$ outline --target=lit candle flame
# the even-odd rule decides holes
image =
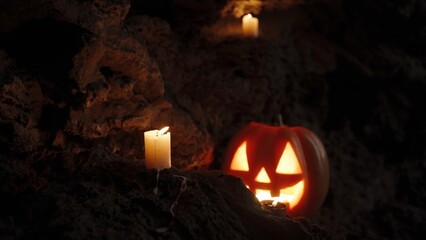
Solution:
[[[165,133],[169,130],[169,126],[167,126],[158,131],[158,134],[161,135]]]
[[[278,200],[274,200],[272,204],[273,207],[276,207],[278,203]]]
[[[252,18],[252,15],[250,14],[245,15],[248,17],[246,18]]]

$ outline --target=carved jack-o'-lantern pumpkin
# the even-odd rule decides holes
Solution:
[[[272,126],[252,122],[239,131],[230,141],[222,166],[224,172],[239,177],[256,196],[260,200],[275,200],[288,204],[287,214],[294,216],[311,216],[318,210],[324,200],[328,190],[329,174],[329,168],[326,153],[323,145],[317,136],[312,132],[302,127]]]

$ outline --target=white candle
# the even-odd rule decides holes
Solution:
[[[244,36],[253,37],[257,37],[258,35],[258,18],[254,17],[250,14],[246,14],[242,19],[242,28]]]
[[[166,127],[160,130],[155,130],[144,132],[145,157],[145,164],[148,169],[154,168],[160,170],[171,167],[171,161],[170,138],[170,132],[166,132],[170,127]]]

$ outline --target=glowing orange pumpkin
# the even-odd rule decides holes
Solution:
[[[326,153],[323,145],[317,136],[312,132],[302,127],[271,126],[253,122],[247,125],[231,139],[222,166],[224,172],[241,178],[250,190],[256,195],[259,200],[276,200],[288,204],[287,214],[294,216],[312,216],[319,208],[324,200],[328,190],[329,176],[329,168]]]

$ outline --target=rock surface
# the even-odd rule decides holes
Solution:
[[[23,186],[17,190],[16,180],[22,180],[27,172],[10,166],[5,166],[6,159],[2,159],[2,176],[7,176],[8,180],[3,177],[2,197],[6,201],[1,207],[2,216],[0,228],[4,239],[46,238],[77,239],[85,238],[98,239],[232,239],[283,239],[325,239],[329,237],[324,230],[302,219],[298,220],[282,216],[276,216],[264,208],[238,178],[223,174],[221,171],[180,171],[174,168],[160,171],[157,184],[157,170],[148,170],[141,164],[110,153],[100,145],[90,151],[90,155],[82,158],[82,162],[71,172],[52,171],[43,175],[47,181],[41,186],[35,186],[37,179],[32,179],[34,186]]]
[[[60,235],[64,238],[120,238],[126,228],[130,238],[238,238],[260,238],[254,219],[264,219],[264,230],[287,238],[390,239],[417,239],[426,218],[424,185],[426,165],[425,138],[426,80],[426,5],[421,1],[366,1],[333,0],[319,1],[211,1],[175,0],[171,1],[91,0],[18,0],[0,2],[0,169],[2,196],[9,203],[2,206],[0,234],[11,238]],[[243,186],[231,177],[208,171],[181,171],[192,169],[219,169],[228,139],[249,120],[273,124],[278,114],[283,114],[285,124],[304,126],[316,132],[324,142],[330,159],[330,190],[323,207],[312,221],[324,227],[326,232],[308,222],[286,218],[280,223],[263,211]],[[152,194],[155,173],[143,168],[143,131],[171,125],[174,169],[162,172],[158,197]],[[260,18],[260,38],[252,39],[242,38],[239,16],[250,11]],[[169,210],[179,191],[183,179],[188,179],[189,190],[181,194],[173,217]],[[234,191],[244,196],[240,205],[236,203]],[[206,219],[203,210],[212,216]]]

